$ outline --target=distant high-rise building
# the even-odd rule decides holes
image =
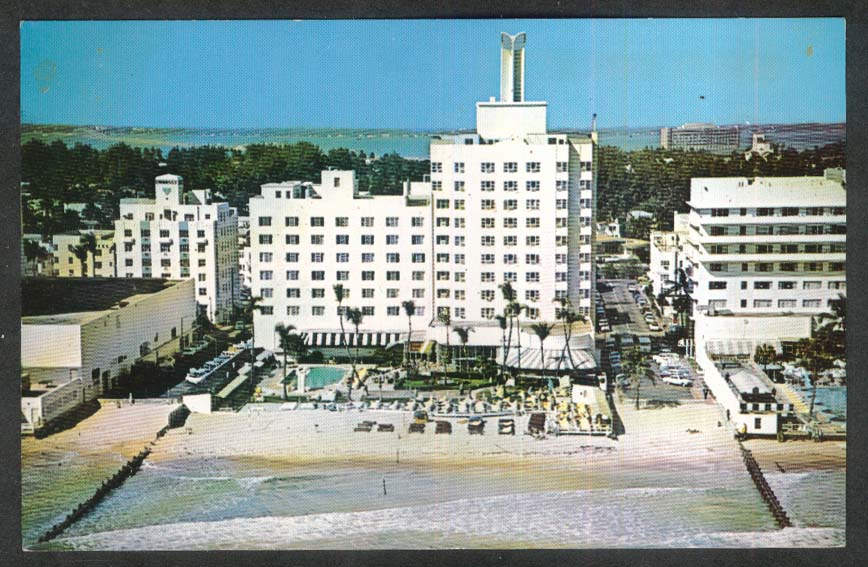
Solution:
[[[704,123],[689,123],[675,128],[662,128],[660,132],[660,145],[666,149],[699,150],[714,152],[728,153],[738,149],[739,145],[739,126],[731,126],[727,127]]]

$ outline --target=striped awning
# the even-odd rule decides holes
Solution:
[[[745,339],[739,340],[731,339],[729,340],[710,340],[705,343],[706,352],[710,355],[723,356],[751,356],[756,352],[756,348],[761,345],[771,345],[778,353],[782,352],[781,340],[755,339]]]
[[[544,369],[549,370],[556,370],[560,362],[560,370],[585,369],[596,369],[596,361],[593,356],[588,350],[572,347],[569,354],[565,354],[564,359],[560,361],[561,349],[544,349]],[[542,368],[540,348],[524,347],[521,350],[521,369],[538,370]],[[505,366],[518,368],[518,347],[510,347]],[[571,365],[570,355],[571,355],[573,365]]]
[[[391,344],[400,342],[406,337],[406,333],[390,332],[380,332],[374,331],[366,332],[362,331],[357,335],[353,332],[344,332],[344,339],[342,344],[340,331],[312,331],[299,334],[305,339],[305,344],[311,347],[319,347],[340,348],[345,345],[354,348],[357,344],[361,348],[368,348],[385,347]]]

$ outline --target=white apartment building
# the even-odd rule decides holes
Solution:
[[[374,196],[358,191],[354,171],[322,171],[321,185],[294,181],[262,185],[261,195],[249,199],[250,222],[252,294],[262,298],[259,309],[254,312],[254,339],[257,347],[277,349],[274,327],[280,322],[290,323],[308,335],[311,346],[340,347],[340,317],[333,289],[334,284],[342,284],[345,295],[343,306],[361,308],[365,318],[361,329],[361,345],[384,347],[400,340],[401,333],[406,334],[408,321],[401,305],[406,299],[415,301],[414,329],[424,329],[431,320],[433,298],[431,292],[431,209],[427,183],[407,184],[404,196]],[[353,328],[345,321],[347,343],[354,344]]]
[[[60,277],[116,277],[116,250],[114,240],[114,230],[83,230],[68,233],[56,234],[52,237],[53,264],[52,275]],[[95,251],[89,251],[83,265],[73,251],[75,247],[81,244],[81,240],[85,233],[93,233],[97,244]]]
[[[224,322],[231,317],[232,308],[240,294],[238,256],[237,211],[224,202],[213,202],[209,190],[184,191],[183,180],[180,176],[167,174],[155,179],[155,199],[120,199],[120,219],[115,221],[115,236],[118,277],[152,277],[170,279],[192,279],[196,281],[196,299],[211,321]]]
[[[846,236],[846,192],[840,180],[824,177],[767,178],[698,178],[692,180],[687,255],[693,269],[694,297],[697,312],[708,314],[777,314],[786,313],[815,315],[829,310],[829,302],[846,290],[845,258]]]
[[[250,216],[238,216],[238,248],[239,270],[239,277],[241,293],[240,296],[242,299],[249,296],[252,287],[251,266],[250,225]]]
[[[677,270],[686,268],[683,246],[689,233],[689,213],[674,213],[674,231],[650,231],[650,255],[648,275],[655,297],[665,290],[670,289],[676,280]]]
[[[445,328],[436,324],[438,313],[448,313],[454,326],[474,326],[469,345],[500,345],[501,335],[492,319],[506,307],[498,286],[509,281],[517,292],[518,300],[530,308],[522,318],[555,322],[556,297],[568,297],[578,312],[593,318],[591,289],[594,279],[592,247],[595,194],[594,146],[597,137],[548,132],[547,103],[524,101],[524,34],[501,37],[501,101],[477,102],[477,129],[467,134],[434,136],[430,145],[431,180],[406,185],[404,196],[371,196],[357,192],[353,172],[325,171],[320,185],[294,181],[262,186],[262,195],[250,199],[252,293],[263,297],[262,309],[254,318],[256,347],[274,348],[274,325],[282,320],[316,336],[307,342],[317,346],[339,346],[339,322],[332,286],[341,282],[350,294],[344,305],[360,307],[366,315],[362,345],[384,345],[406,338],[407,321],[400,303],[411,298],[418,308],[412,327],[442,344],[447,341]],[[584,345],[593,325],[574,336],[576,345]]]

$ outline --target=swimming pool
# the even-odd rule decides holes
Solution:
[[[332,384],[336,383],[342,380],[347,371],[345,369],[333,367],[311,367],[304,379],[305,388],[310,389],[317,389]]]

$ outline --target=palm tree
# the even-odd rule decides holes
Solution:
[[[279,339],[278,343],[283,353],[283,399],[286,400],[287,396],[286,384],[287,368],[287,356],[291,346],[291,336],[296,329],[292,324],[276,323],[274,330],[278,335]]]
[[[338,283],[333,285],[333,289],[338,306],[338,312],[341,332],[340,339],[340,345],[345,347],[348,358],[353,359],[349,349],[349,346],[345,340],[344,318],[347,314],[346,311],[342,307],[343,300],[346,298],[346,292],[342,284]]]
[[[473,332],[473,328],[468,326],[464,327],[457,327],[452,331],[457,334],[462,343],[462,361],[465,366],[464,370],[466,371],[466,346],[468,342],[470,333]]]
[[[352,372],[353,380],[359,379],[356,366],[359,356],[359,344],[360,340],[359,333],[359,328],[363,321],[364,317],[362,312],[359,308],[348,308],[346,313],[347,320],[355,327],[355,355],[352,362]],[[348,393],[348,398],[351,399],[352,382],[350,383]]]
[[[450,344],[451,324],[451,317],[448,309],[443,309],[438,314],[438,321],[447,327],[446,342],[446,355],[444,358],[444,362],[448,361],[451,362],[451,348]]]
[[[818,330],[813,337],[807,339],[803,339],[797,342],[795,348],[796,355],[803,365],[809,369],[811,376],[811,399],[809,411],[809,418],[813,418],[814,409],[819,375],[821,369],[830,365],[833,357],[829,351],[828,343],[831,341],[827,332]]]
[[[531,325],[531,329],[537,336],[540,342],[541,366],[541,375],[544,376],[546,369],[544,351],[544,341],[549,337],[554,325],[540,322]]]
[[[507,318],[505,315],[496,315],[495,318],[498,322],[500,328],[502,332],[502,338],[501,347],[503,352],[502,355],[502,363],[500,367],[500,372],[501,382],[504,382],[503,378],[505,370],[506,362],[507,351],[506,340]]]
[[[82,277],[86,277],[86,263],[88,255],[88,250],[82,245],[76,245],[71,248],[73,253],[79,261],[81,266]]]
[[[758,365],[765,366],[771,363],[776,359],[777,353],[773,346],[766,344],[761,344],[756,347],[754,356],[754,360]]]
[[[81,235],[80,242],[81,246],[85,249],[86,252],[90,253],[92,260],[91,272],[93,277],[95,274],[95,259],[97,248],[97,243],[96,238],[93,232],[87,232]]]
[[[42,247],[40,243],[32,240],[25,240],[23,244],[24,254],[28,265],[32,262],[32,275],[38,275],[38,262],[49,255],[47,250]]]
[[[517,331],[517,348],[518,352],[517,369],[519,376],[521,372],[521,358],[522,354],[521,343],[521,335],[520,316],[522,311],[528,312],[529,306],[525,304],[521,304],[516,301],[513,304],[512,309],[516,323],[515,323]]]
[[[825,323],[818,325],[816,331],[828,339],[830,350],[837,356],[842,356],[845,354],[846,332],[846,316],[847,312],[846,295],[839,293],[837,298],[829,301],[831,312],[819,314],[816,318],[817,323],[825,321]]]
[[[405,365],[409,365],[410,361],[411,349],[412,323],[412,318],[415,314],[416,309],[415,302],[411,300],[406,300],[401,303],[408,320],[408,336],[406,346]]]
[[[555,302],[559,303],[560,308],[556,310],[556,316],[557,320],[561,321],[564,329],[564,345],[560,356],[558,362],[557,372],[559,373],[560,368],[566,356],[568,356],[571,364],[571,370],[574,370],[574,363],[569,345],[572,334],[572,328],[575,322],[586,321],[586,317],[575,312],[572,308],[571,301],[565,297],[559,298],[555,298]]]
[[[499,286],[505,304],[503,317],[508,321],[508,332],[506,344],[506,348],[504,352],[504,367],[506,366],[507,354],[511,348],[511,344],[513,327],[513,307],[516,302],[516,293],[510,282],[505,282]]]
[[[639,395],[642,378],[648,375],[648,367],[645,358],[636,346],[635,347],[626,353],[624,368],[630,380],[631,385],[635,387],[635,409],[639,410]]]

